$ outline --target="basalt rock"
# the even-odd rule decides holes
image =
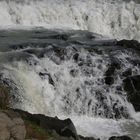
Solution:
[[[124,90],[127,92],[128,99],[133,105],[136,111],[140,111],[140,75],[136,75],[134,76],[128,77],[125,79],[123,81]]]
[[[138,41],[134,40],[127,40],[123,39],[125,40],[121,40],[117,42],[117,45],[128,48],[130,48],[140,51],[140,43]]]

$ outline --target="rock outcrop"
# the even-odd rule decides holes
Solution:
[[[127,93],[128,94],[127,97],[128,95],[128,100],[132,103],[136,111],[140,111],[140,75],[136,75],[134,76],[130,76],[124,79],[123,82],[124,89]]]
[[[54,118],[46,116],[39,114],[34,114],[34,115],[24,111],[19,110],[9,109],[10,110],[6,110],[0,111],[0,140],[19,140],[30,139],[30,138],[34,139],[45,140],[49,138],[50,140],[55,138],[60,140],[60,139],[64,140],[68,139],[73,140],[79,140],[75,127],[70,119],[62,120],[57,119],[59,118],[54,117]]]
[[[140,43],[138,41],[134,40],[127,40],[123,39],[125,40],[121,40],[117,42],[117,45],[128,48],[130,48],[140,51]]]
[[[50,117],[39,114],[31,114],[27,112],[19,110],[11,109],[7,109],[9,110],[0,110],[0,140],[96,140],[96,139],[89,137],[78,136],[74,125],[70,119],[62,120],[61,120],[56,117]]]
[[[85,137],[78,135],[77,134],[76,130],[71,120],[70,119],[62,120],[57,119],[59,118],[54,117],[54,118],[46,116],[39,114],[34,114],[34,115],[24,111],[11,109],[7,109],[9,110],[0,110],[0,140],[101,140],[90,137]],[[126,136],[114,136],[110,138],[108,139],[110,140],[132,140],[130,137]]]
[[[3,112],[5,111],[0,111],[0,140],[24,140],[26,135],[26,131],[25,127],[24,122],[18,114],[13,112],[14,111],[9,111]]]

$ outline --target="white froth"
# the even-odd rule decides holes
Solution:
[[[34,56],[32,58],[28,63],[22,61],[16,62],[16,61],[7,65],[4,65],[5,68],[3,72],[6,79],[10,78],[14,81],[18,88],[18,97],[16,97],[22,101],[13,105],[15,108],[19,108],[33,113],[39,113],[48,115],[53,116],[57,116],[62,119],[65,118],[70,117],[74,123],[77,129],[78,133],[85,136],[89,136],[98,138],[99,137],[103,140],[107,140],[110,136],[115,135],[122,135],[130,133],[126,131],[122,131],[122,125],[123,117],[120,122],[112,119],[107,119],[104,112],[104,109],[101,105],[98,109],[96,106],[100,101],[96,99],[96,91],[99,91],[99,97],[101,92],[106,97],[105,102],[110,110],[105,113],[113,112],[112,105],[117,102],[117,106],[118,108],[123,106],[132,118],[139,122],[139,115],[135,113],[134,109],[130,103],[126,100],[125,91],[122,95],[116,93],[116,86],[122,85],[121,81],[122,81],[121,77],[117,76],[113,85],[109,87],[103,83],[101,79],[104,77],[104,73],[106,72],[109,61],[107,61],[105,55],[99,55],[95,53],[89,54],[85,49],[81,49],[79,53],[82,59],[87,63],[91,61],[93,66],[90,67],[92,71],[89,75],[82,71],[89,69],[86,65],[79,68],[72,58],[61,62],[60,58],[53,54],[40,59]],[[127,61],[127,57],[133,57],[133,55],[127,52],[121,53],[117,53],[117,57],[119,58],[122,63],[121,67],[123,72],[128,68],[132,69],[133,74],[137,74],[140,73],[138,66],[134,66]],[[39,76],[39,72],[45,73],[45,68],[51,76],[54,82],[55,86],[49,83],[47,75],[43,79]],[[69,72],[73,69],[78,70],[77,76],[73,77]],[[81,95],[76,99],[77,93],[74,91],[79,87]],[[88,85],[85,85],[85,81],[93,82],[92,86]],[[68,56],[71,56],[73,50],[69,48],[67,51],[69,52]],[[95,114],[95,110],[98,112],[102,113],[101,115]],[[33,63],[36,62],[36,65]],[[66,103],[69,102],[69,104]]]
[[[10,1],[0,1],[0,28],[9,28],[18,27],[22,28],[25,27],[29,27],[42,26],[46,28],[64,28],[73,29],[88,30],[92,32],[98,33],[111,38],[124,39],[135,39],[140,41],[140,4],[138,4],[133,1],[127,2],[121,1],[117,1],[113,2],[110,0],[72,0],[68,1],[64,0],[40,0],[42,1],[37,0],[33,0],[27,1],[28,0],[19,1],[14,0]]]

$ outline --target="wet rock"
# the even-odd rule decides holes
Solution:
[[[128,69],[122,73],[122,76],[127,77],[132,75],[132,70],[130,68]]]
[[[132,140],[130,137],[126,136],[114,136],[110,138],[108,139],[110,140]]]
[[[132,103],[136,111],[140,111],[140,75],[136,75],[136,76],[127,77],[127,78],[123,80],[123,85],[124,89],[127,93],[128,100]]]
[[[50,74],[46,72],[39,72],[39,77],[40,75],[41,79],[45,79],[48,78],[50,84],[54,86],[55,86],[55,84]]]
[[[115,67],[111,65],[111,67],[110,65],[107,71],[106,70],[105,76],[110,76],[114,75],[115,69]]]
[[[136,92],[131,95],[128,95],[128,101],[130,101],[133,105],[136,111],[140,111],[140,92]]]
[[[129,93],[135,92],[134,91],[133,84],[131,82],[131,78],[129,77],[123,80],[123,84],[124,90],[128,92]]]
[[[130,61],[130,63],[131,63],[135,66],[140,66],[140,60],[138,59],[133,59],[128,61]]]
[[[114,78],[109,76],[107,77],[105,77],[105,83],[108,85],[112,85],[114,82]]]
[[[120,63],[117,59],[113,58],[112,59],[111,57],[112,61],[107,70],[105,73],[106,74],[104,75],[109,77],[114,75],[116,69],[120,69],[121,68]]]
[[[118,91],[122,91],[122,87],[120,86],[116,86],[116,90]]]
[[[52,118],[52,117],[45,116],[40,114],[31,114],[27,112],[19,110],[10,109],[8,110],[0,111],[0,140],[24,140],[25,138],[29,140],[35,140],[39,139],[44,140],[48,139],[49,140],[79,140],[79,136],[78,136],[75,128],[74,125],[70,119],[62,120],[60,120],[56,117]]]
[[[133,48],[131,49],[139,50],[140,52],[140,43],[138,41],[134,40],[127,40],[123,39],[125,40],[121,40],[117,42],[117,45],[128,48]]]
[[[73,55],[73,60],[74,58],[75,62],[78,62],[79,54],[77,53]]]
[[[7,87],[2,84],[0,84],[0,109],[4,109],[8,108],[9,104],[9,91]]]
[[[78,138],[76,130],[74,125],[70,119],[63,120],[59,120],[59,119],[55,117],[56,118],[52,118],[44,115],[39,114],[35,114],[33,115],[27,112],[19,110],[15,110],[15,112],[18,112],[21,116],[23,119],[24,120],[28,120],[34,122],[36,124],[40,127],[49,131],[53,131],[51,130],[57,131],[55,132],[61,136],[67,137],[71,137],[75,139],[76,140],[78,140]]]
[[[69,137],[64,137],[59,135],[54,131],[53,133],[53,137],[52,137],[46,140],[73,140],[75,139],[71,137],[67,138]]]
[[[124,89],[128,92],[131,93],[136,91],[140,91],[140,75],[134,75],[136,76],[127,77],[127,78],[123,80],[124,85]]]

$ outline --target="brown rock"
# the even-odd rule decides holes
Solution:
[[[7,114],[4,112],[0,112],[0,140],[7,140],[11,139],[18,140],[24,140],[26,135],[26,132],[23,120],[22,119],[15,115],[17,117],[13,118],[11,118],[8,116],[8,112]]]
[[[9,105],[9,92],[8,88],[4,86],[4,85],[0,83],[0,109],[6,109]]]

